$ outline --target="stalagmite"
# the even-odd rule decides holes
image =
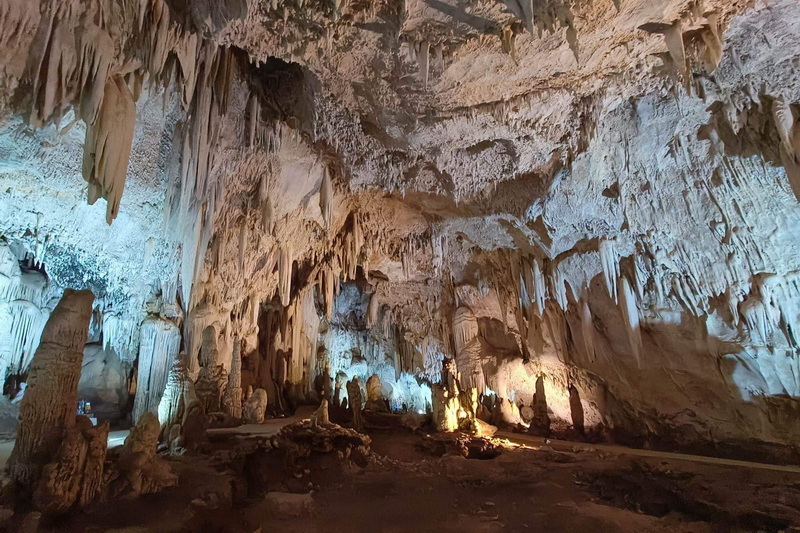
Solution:
[[[235,336],[233,342],[233,349],[229,376],[226,388],[223,402],[226,412],[231,416],[238,419],[242,417],[242,400],[241,377],[241,341],[239,337]]]
[[[325,427],[330,425],[329,410],[328,399],[322,399],[321,403],[318,409],[314,411],[311,417],[312,423],[318,426]]]
[[[374,374],[369,377],[366,384],[367,399],[364,409],[370,411],[386,411],[386,405],[383,400],[382,395],[382,386],[380,378],[377,374]]]
[[[131,496],[137,496],[156,493],[177,483],[177,476],[173,473],[169,464],[156,454],[160,429],[158,418],[153,412],[145,412],[125,440],[119,460],[112,464],[113,469],[110,475],[109,493],[114,497]]]
[[[246,423],[251,424],[259,424],[264,422],[264,418],[267,406],[267,394],[265,390],[259,388],[255,390],[245,403],[243,413],[243,417]]]
[[[359,381],[357,376],[347,382],[346,387],[348,395],[349,405],[352,415],[352,422],[353,426],[356,430],[360,430],[363,428],[362,407],[362,403],[363,399]]]
[[[32,361],[27,387],[20,411],[20,423],[15,445],[7,465],[7,470],[12,480],[29,491],[38,480],[45,464],[53,458],[66,432],[74,426],[77,401],[77,389],[94,297],[90,291],[75,291],[67,289],[51,315],[44,329],[41,342]]]
[[[158,418],[161,426],[162,438],[170,433],[171,428],[177,424],[181,424],[185,411],[186,406],[183,401],[187,391],[188,387],[192,386],[191,380],[188,375],[186,364],[186,357],[184,353],[180,353],[175,358],[172,363],[164,390],[158,406]]]
[[[214,326],[208,326],[203,331],[203,341],[201,346],[200,359],[201,366],[195,386],[196,393],[205,413],[215,413],[221,410],[223,396],[228,377],[225,368],[219,361],[219,351],[217,347],[217,334]]]
[[[107,422],[95,427],[88,418],[79,416],[74,427],[67,430],[53,461],[44,467],[41,480],[33,496],[33,501],[37,507],[51,513],[64,513],[76,504],[82,507],[92,503],[98,496],[104,484],[103,476],[109,430],[109,426]]]

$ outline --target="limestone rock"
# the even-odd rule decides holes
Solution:
[[[461,407],[458,396],[452,392],[441,386],[434,386],[433,391],[433,419],[434,425],[438,431],[445,432],[450,432],[457,431],[460,424],[459,420],[460,416]]]
[[[263,423],[267,406],[267,392],[263,389],[256,389],[245,404],[243,416],[246,423],[251,424],[258,424]]]
[[[124,443],[124,449],[126,453],[144,453],[150,455],[155,455],[160,431],[160,425],[157,416],[151,412],[144,412],[136,425],[131,429],[129,434]]]
[[[363,429],[362,406],[362,393],[357,375],[352,380],[348,381],[346,386],[347,390],[350,409],[352,413],[352,423],[354,428],[358,430]]]
[[[243,402],[242,398],[241,377],[241,341],[237,335],[233,342],[233,349],[231,361],[231,368],[224,394],[223,403],[226,413],[236,419],[242,418],[242,406]]]
[[[314,411],[311,416],[311,420],[314,425],[325,426],[330,424],[329,412],[328,399],[323,399],[318,409]]]
[[[189,377],[186,365],[185,354],[181,353],[174,360],[168,376],[164,392],[159,403],[158,410],[158,418],[161,425],[162,436],[169,433],[172,427],[177,424],[181,424],[186,410],[186,406],[184,400],[187,389],[193,385]]]
[[[96,428],[87,417],[79,416],[76,425],[68,429],[53,462],[45,466],[33,497],[35,505],[43,511],[50,513],[62,513],[77,505],[83,507],[93,502],[100,493],[104,483],[104,467],[109,429],[107,421]]]
[[[43,332],[41,342],[32,361],[27,387],[20,411],[20,423],[14,448],[8,462],[7,469],[12,480],[27,490],[31,490],[39,479],[43,466],[52,460],[66,435],[67,431],[74,427],[77,404],[77,390],[94,297],[90,291],[75,291],[67,289],[48,320]]]
[[[367,381],[366,385],[367,397],[365,408],[367,410],[375,412],[383,412],[388,410],[382,396],[382,387],[380,378],[377,374],[373,374]]]

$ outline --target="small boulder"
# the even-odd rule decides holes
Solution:
[[[263,389],[259,388],[254,391],[245,404],[243,415],[245,422],[249,424],[259,424],[264,422],[264,418],[267,406],[267,392]]]

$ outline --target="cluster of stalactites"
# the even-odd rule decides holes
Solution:
[[[703,6],[703,1],[691,3],[692,8],[684,11],[681,17],[670,21],[655,21],[644,24],[638,28],[644,31],[663,35],[673,70],[673,74],[677,80],[683,82],[687,92],[691,90],[693,65],[700,62],[707,73],[711,73],[717,66],[722,58],[723,46],[722,36],[724,32],[720,25],[719,13],[712,11],[704,11]]]
[[[541,320],[545,314],[547,298],[553,299],[561,310],[566,312],[571,303],[575,304],[582,325],[580,334],[584,345],[590,359],[594,359],[594,328],[590,306],[588,279],[571,284],[560,265],[550,263],[546,274],[539,259],[534,257],[522,258],[518,268],[516,293],[519,309],[524,311],[526,315],[517,317],[524,337],[526,320]],[[640,258],[633,261],[632,276],[620,271],[620,255],[612,239],[599,239],[597,252],[600,260],[602,278],[609,298],[618,304],[627,331],[630,348],[636,360],[640,362],[641,343],[640,316],[639,304],[645,292],[648,275]]]
[[[37,271],[22,272],[15,256],[6,245],[0,248],[0,326],[0,371],[5,372],[17,373],[25,371],[29,366],[50,313],[49,304],[50,285],[44,275]]]
[[[349,230],[335,240],[331,248],[332,255],[319,269],[316,282],[318,288],[324,299],[326,315],[328,319],[332,316],[334,297],[338,295],[341,282],[356,279],[358,266],[361,265],[364,272],[368,272],[368,267],[364,262],[363,251],[365,240],[358,214],[352,213],[352,225]],[[373,311],[377,315],[377,308]]]
[[[137,388],[133,412],[133,419],[138,420],[141,415],[147,411],[156,412],[163,393],[167,384],[167,380],[170,367],[179,353],[181,336],[179,328],[170,321],[155,317],[150,317],[143,322],[141,327],[137,383]]]

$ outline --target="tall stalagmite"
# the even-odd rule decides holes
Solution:
[[[238,419],[242,417],[242,400],[241,377],[241,341],[239,337],[235,336],[233,342],[233,348],[230,371],[223,401],[226,412],[231,416]]]
[[[8,463],[7,470],[12,480],[25,487],[31,487],[38,479],[45,464],[53,458],[67,430],[75,425],[78,398],[77,390],[94,298],[89,290],[74,291],[67,288],[43,330],[41,343],[33,358],[26,392],[20,409],[20,424],[14,449]]]

